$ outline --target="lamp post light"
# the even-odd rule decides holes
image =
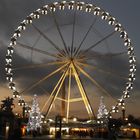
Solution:
[[[73,122],[77,122],[77,118],[73,118]]]
[[[125,121],[128,121],[128,118],[126,116]]]
[[[129,128],[131,125],[131,123],[128,123]]]
[[[64,123],[65,121],[66,123],[66,118],[65,117],[62,119]]]
[[[123,105],[122,108],[122,118],[124,122],[125,120],[126,116],[125,118],[126,114],[125,105]]]
[[[9,123],[7,121],[5,131],[5,137],[7,140],[9,136],[9,132],[10,126],[9,128]]]

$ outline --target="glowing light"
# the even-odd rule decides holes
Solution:
[[[114,17],[110,17],[109,21],[107,22],[111,25],[114,25],[116,21]]]
[[[92,4],[88,4],[86,7],[85,11],[87,12],[91,12],[92,8]]]
[[[128,118],[125,118],[126,121],[128,121]]]
[[[7,63],[11,63],[12,61],[12,55],[6,55],[6,59],[5,59]]]
[[[100,8],[98,7],[97,6],[94,10],[94,15],[99,15],[100,13]]]
[[[14,91],[13,94],[13,98],[18,98],[19,96],[19,92],[18,91]]]
[[[63,120],[65,123],[67,119],[65,118],[63,118]]]
[[[29,116],[28,126],[27,126],[29,130],[37,130],[39,128],[40,130],[42,126],[41,125],[42,120],[41,119],[41,115],[38,102],[37,97],[37,95],[34,95],[33,102]]]
[[[79,2],[77,5],[77,10],[82,10],[83,8],[84,2]]]
[[[5,138],[8,139],[9,133],[9,128],[10,130],[9,124],[6,124],[6,129],[5,134]]]
[[[75,2],[74,1],[70,1],[69,6],[68,4],[68,9],[73,10],[74,8],[74,4]]]
[[[107,113],[108,115],[108,112],[105,105],[104,104],[104,97],[102,96],[100,100],[100,103],[97,116],[98,119],[105,119],[106,115]]]
[[[77,122],[77,118],[73,118],[73,121],[76,122]]]
[[[127,32],[125,31],[121,31],[120,33],[120,37],[124,39],[128,37]]]
[[[32,22],[32,17],[30,16],[29,15],[26,19],[27,24],[31,24]]]
[[[128,123],[128,126],[131,126],[131,123]]]
[[[107,20],[108,19],[109,13],[105,12],[103,12],[101,18],[105,20]]]
[[[67,110],[67,116],[66,114],[67,119],[67,123],[68,123],[69,113],[70,104],[70,100],[71,88],[71,81],[72,71],[70,67],[69,74],[69,78],[68,91],[68,97]]]
[[[115,26],[115,31],[121,31],[122,27],[120,23],[117,23]]]

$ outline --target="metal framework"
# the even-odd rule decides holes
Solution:
[[[90,119],[91,119],[96,117],[88,97],[86,90],[84,86],[80,75],[84,76],[88,79],[100,90],[107,95],[114,99],[94,78],[83,69],[88,68],[98,70],[102,72],[117,76],[112,72],[108,72],[100,69],[96,65],[92,66],[87,60],[91,58],[86,54],[92,49],[96,47],[103,42],[118,32],[120,36],[124,42],[124,46],[126,46],[129,59],[129,64],[130,66],[128,79],[120,75],[116,75],[122,78],[127,79],[126,87],[124,88],[123,93],[119,100],[115,101],[115,105],[109,110],[108,115],[114,112],[118,112],[118,107],[123,105],[125,99],[129,97],[129,93],[133,86],[133,82],[135,79],[136,63],[135,65],[136,59],[134,55],[134,49],[132,45],[131,41],[127,33],[119,22],[112,16],[108,13],[96,6],[88,3],[69,1],[71,2],[62,1],[60,2],[55,2],[51,4],[45,6],[37,10],[29,15],[20,25],[15,31],[12,37],[9,45],[7,50],[6,61],[6,66],[5,68],[7,77],[6,77],[9,83],[9,87],[13,92],[13,96],[18,98],[21,103],[23,103],[19,105],[23,105],[29,108],[25,102],[23,98],[23,93],[29,91],[58,73],[62,74],[56,84],[48,99],[42,109],[42,113],[49,103],[48,109],[46,112],[45,117],[49,117],[48,116],[56,99],[67,103],[66,116],[66,121],[68,122],[70,114],[70,103],[83,101],[84,104]],[[13,78],[13,71],[24,69],[32,69],[38,67],[42,68],[50,65],[54,65],[58,68],[49,74],[34,83],[22,91],[18,92],[18,90],[15,85]],[[53,58],[54,60],[48,63],[44,64],[29,65],[18,68],[12,68],[12,56],[14,52],[14,47],[16,46],[21,47],[35,52],[40,53]],[[57,52],[56,54],[50,52],[35,48],[34,49],[30,46],[17,42],[17,40],[21,35],[21,33],[27,28],[25,27],[31,23],[33,27],[39,34],[42,37],[52,45]],[[46,14],[51,13],[54,20],[55,25],[60,37],[63,44],[63,50],[50,38],[39,29],[36,25],[32,24],[33,20],[39,19],[41,15],[48,15]],[[78,10],[91,13],[96,16],[96,17],[91,24],[88,29],[80,43],[75,50],[74,45],[75,37],[76,11],[80,11]],[[82,46],[91,30],[93,29],[97,20],[97,17],[101,17],[102,20],[106,20],[109,24],[109,25],[114,27],[114,31],[108,34],[92,45],[88,47],[83,49]],[[71,47],[68,47],[63,36],[60,26],[56,18],[55,13],[58,10],[65,10],[63,9],[74,10],[72,29],[72,36]],[[80,93],[81,97],[77,98],[71,98],[72,78],[74,79],[76,83]],[[67,99],[63,99],[58,96],[63,85],[67,78],[68,80],[68,93]],[[112,56],[121,55],[127,52],[119,52],[121,53],[112,54]]]

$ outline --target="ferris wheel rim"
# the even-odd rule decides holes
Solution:
[[[128,80],[124,89],[122,92],[122,95],[118,101],[114,106],[112,106],[108,114],[116,112],[118,112],[118,107],[123,105],[124,104],[124,100],[130,96],[130,92],[133,88],[133,81],[135,80],[136,64],[136,59],[134,53],[134,49],[132,45],[131,40],[128,36],[127,32],[126,32],[121,24],[112,16],[107,12],[100,8],[94,5],[89,3],[81,2],[70,1],[70,2],[63,1],[61,2],[55,2],[51,4],[47,5],[46,5],[32,13],[24,20],[21,23],[15,31],[11,39],[11,41],[8,47],[6,57],[6,65],[9,67],[5,67],[7,76],[8,77],[7,79],[9,83],[9,88],[17,95],[19,94],[18,90],[17,90],[13,79],[12,66],[12,56],[14,52],[14,47],[15,47],[17,43],[17,39],[20,38],[22,31],[25,30],[27,25],[32,24],[32,21],[36,19],[39,19],[41,15],[47,15],[48,12],[54,12],[57,10],[64,10],[66,7],[68,10],[72,10],[74,9],[78,11],[79,10],[81,10],[85,12],[89,12],[99,17],[101,17],[101,19],[106,21],[110,24],[109,25],[114,27],[114,32],[113,32],[107,36],[109,36],[114,33],[117,32],[120,34],[120,38],[124,41],[124,46],[126,47],[129,60],[129,71]],[[17,97],[24,102],[22,102],[22,104],[27,106],[22,96]],[[63,42],[65,47],[65,50],[67,53],[67,49],[65,45],[65,42]],[[59,50],[57,51],[60,51],[59,48],[55,47]],[[89,48],[90,49],[86,51],[88,51],[91,49]]]

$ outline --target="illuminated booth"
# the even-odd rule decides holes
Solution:
[[[140,126],[133,123],[128,123],[127,125],[123,126],[121,126],[121,128],[122,136],[125,137],[138,138],[140,138]]]

